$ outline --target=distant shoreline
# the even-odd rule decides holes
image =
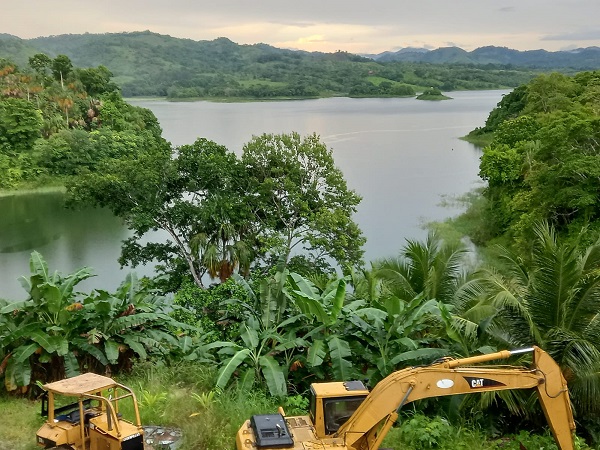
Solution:
[[[17,188],[13,190],[0,190],[0,198],[6,198],[4,197],[27,195],[31,194],[48,193],[66,193],[66,186],[61,186],[55,185],[53,186],[46,186],[34,188]]]

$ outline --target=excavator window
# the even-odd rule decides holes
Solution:
[[[324,399],[324,411],[325,431],[328,435],[336,432],[352,415],[364,400],[366,396],[357,396],[353,397],[345,397]]]

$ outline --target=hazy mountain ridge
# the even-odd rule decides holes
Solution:
[[[596,69],[600,68],[600,47],[591,47],[552,52],[544,50],[532,50],[522,51],[496,46],[484,46],[469,52],[457,47],[444,47],[433,50],[421,49],[401,49],[395,52],[385,52],[375,55],[369,55],[373,60],[381,62],[421,62],[443,64],[450,64],[454,63],[484,65],[488,64],[501,65],[508,65],[535,68],[558,68],[582,70]]]

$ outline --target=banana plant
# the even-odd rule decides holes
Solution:
[[[367,349],[364,354],[370,368],[369,378],[372,384],[409,363],[421,363],[431,361],[447,354],[447,350],[433,347],[435,336],[427,331],[438,324],[440,314],[438,301],[432,299],[428,301],[420,295],[407,302],[398,298],[389,297],[380,302],[376,302],[371,306],[358,309],[350,320],[356,327],[363,348]]]
[[[93,275],[91,270],[85,267],[65,276],[57,272],[50,273],[46,262],[40,253],[34,251],[30,258],[30,277],[21,277],[20,282],[29,294],[28,300],[14,302],[4,302],[0,307],[0,349],[11,355],[7,361],[5,374],[5,386],[10,392],[21,386],[28,386],[31,380],[31,356],[37,354],[39,363],[56,363],[51,365],[56,371],[56,365],[62,363],[65,372],[69,375],[76,374],[77,360],[70,347],[71,340],[77,335],[81,321],[81,316],[78,312],[83,300],[83,295],[73,291],[76,285]]]
[[[350,343],[346,338],[349,324],[347,318],[353,315],[362,304],[361,302],[352,302],[345,305],[347,280],[345,277],[332,280],[321,290],[309,280],[298,274],[292,272],[288,277],[288,283],[285,292],[288,297],[304,315],[312,329],[302,337],[309,343],[306,359],[308,364],[322,377],[327,376],[322,369],[330,363],[333,377],[338,380],[347,380],[352,378],[357,372],[352,363],[353,354]]]
[[[65,276],[57,272],[49,273],[47,264],[38,252],[33,252],[30,259],[31,277],[22,279],[22,283],[29,293],[29,299],[18,302],[0,302],[0,354],[6,355],[5,386],[10,391],[30,385],[32,374],[32,365],[45,365],[47,379],[54,379],[78,374],[81,366],[101,370],[110,364],[129,363],[128,359],[134,357],[145,358],[151,353],[165,354],[188,343],[174,335],[174,330],[190,327],[176,322],[167,313],[164,298],[154,295],[143,287],[134,275],[129,275],[113,295],[101,290],[84,295],[74,291],[75,286],[92,275],[91,269],[83,268]]]
[[[239,379],[243,386],[249,388],[256,382],[264,382],[272,396],[281,397],[287,395],[287,374],[298,349],[305,346],[306,342],[296,335],[297,326],[301,316],[297,315],[283,320],[286,312],[286,301],[282,294],[282,284],[285,280],[285,272],[278,272],[273,277],[260,281],[258,295],[246,281],[238,277],[236,279],[247,291],[251,304],[236,301],[244,306],[249,313],[247,318],[240,326],[239,340],[227,342],[217,342],[210,344],[214,348],[220,347],[218,354],[222,361],[216,383],[218,388],[225,388],[235,373],[240,374]]]
[[[240,330],[241,343],[222,343],[223,348],[220,352],[221,357],[226,357],[222,364],[217,377],[216,386],[222,389],[226,387],[234,373],[242,368],[240,378],[244,387],[249,388],[258,380],[263,380],[272,396],[283,397],[287,394],[287,387],[286,380],[287,376],[286,369],[275,357],[290,347],[299,344],[294,338],[290,341],[288,336],[283,335],[272,329],[261,329],[258,323],[254,319],[250,319],[241,325]]]

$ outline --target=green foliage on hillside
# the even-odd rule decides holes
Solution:
[[[365,96],[412,96],[424,86],[432,86],[442,90],[487,89],[515,87],[529,80],[535,74],[534,70],[457,63],[447,64],[400,62],[383,63],[344,52],[329,53],[313,53],[280,49],[265,44],[239,45],[226,38],[219,38],[212,41],[196,41],[171,37],[146,31],[130,33],[67,35],[45,37],[22,41],[20,47],[8,49],[3,53],[0,44],[0,56],[20,61],[31,46],[55,58],[59,54],[68,55],[76,66],[85,67],[102,65],[110,69],[125,96],[166,96],[173,99],[194,98],[239,99],[305,98],[336,95]]]
[[[540,76],[506,96],[490,114],[485,126],[472,133],[494,132],[494,140],[484,150],[480,167],[480,176],[489,183],[483,194],[488,202],[482,227],[486,229],[488,238],[501,237],[514,239],[515,244],[527,247],[532,237],[533,223],[546,220],[555,227],[560,235],[577,236],[582,228],[587,228],[586,243],[593,242],[600,233],[600,192],[598,187],[600,182],[600,71],[580,73],[572,77],[556,73]]]
[[[60,55],[53,59],[44,54],[36,54],[29,58],[28,64],[21,68],[5,60],[0,61],[0,189],[8,189],[25,185],[39,185],[98,170],[99,164],[104,160],[125,155],[129,156],[155,146],[165,145],[157,120],[150,111],[132,106],[123,101],[116,85],[111,81],[112,73],[104,66],[83,69],[73,67],[71,60],[65,55]]]

